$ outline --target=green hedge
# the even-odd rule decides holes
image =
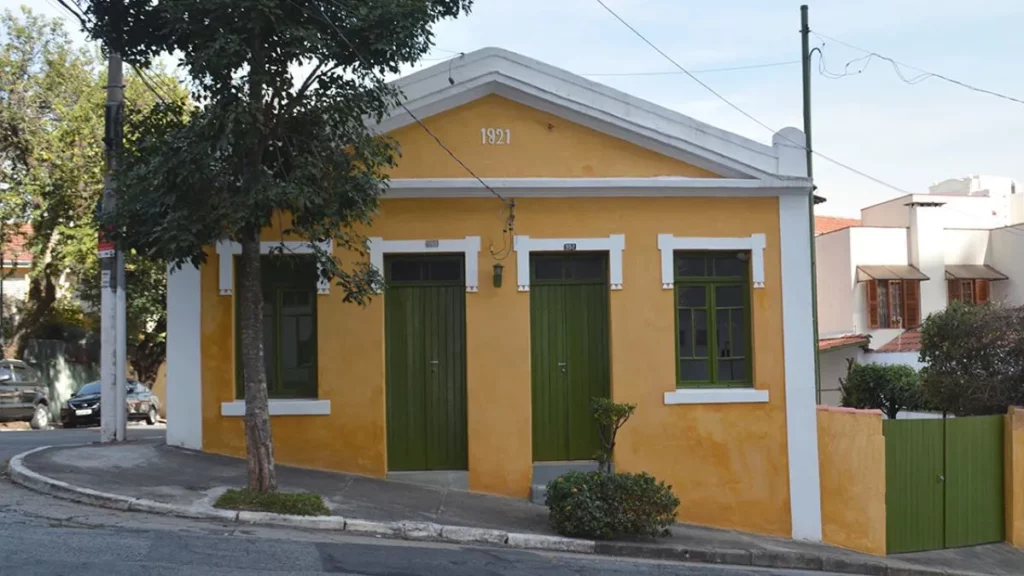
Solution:
[[[646,473],[637,474],[590,472],[570,472],[551,481],[547,486],[546,504],[549,509],[549,520],[554,530],[565,536],[605,539],[627,536],[668,536],[668,528],[675,522],[675,513],[680,503],[669,486]]]

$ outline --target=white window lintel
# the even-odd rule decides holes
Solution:
[[[766,235],[762,233],[755,233],[748,237],[731,238],[727,237],[679,237],[668,234],[658,234],[658,247],[661,252],[661,272],[663,289],[673,289],[675,283],[674,252],[680,250],[709,251],[731,250],[744,251],[750,251],[751,257],[753,288],[764,288],[765,284],[764,275],[764,251],[766,244]]]
[[[528,236],[515,236],[514,241],[514,249],[517,256],[517,277],[518,291],[527,293],[530,289],[530,252],[563,252],[568,250],[575,251],[609,251],[609,282],[611,290],[621,290],[623,286],[623,260],[622,256],[625,246],[625,234],[613,234],[606,237],[578,238],[532,238]]]
[[[234,256],[241,253],[241,244],[228,240],[220,240],[216,246],[219,262],[219,295],[233,295],[233,272]],[[262,241],[261,246],[261,254],[269,254],[278,249],[284,254],[310,254],[314,252],[312,244],[305,241]],[[330,293],[330,281],[318,277],[317,286],[318,294],[326,295]],[[329,253],[333,251],[333,240],[329,239],[319,243],[321,249]],[[320,267],[318,263],[318,275]]]
[[[269,416],[320,415],[331,415],[331,401],[316,399],[269,399],[268,404]],[[221,415],[227,417],[244,417],[246,407],[244,399],[221,403]]]
[[[385,240],[380,237],[371,237],[367,239],[367,246],[370,257],[371,265],[375,267],[382,276],[384,272],[384,255],[388,253],[407,253],[418,254],[441,253],[464,253],[466,292],[477,292],[479,287],[478,272],[478,262],[481,243],[479,236],[467,236],[462,239],[430,239],[408,240]]]
[[[664,405],[701,404],[746,403],[767,403],[769,399],[769,391],[751,388],[682,388],[673,391],[664,393]]]

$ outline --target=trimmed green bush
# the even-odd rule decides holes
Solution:
[[[880,409],[889,419],[894,419],[900,410],[915,410],[923,408],[919,374],[914,368],[904,365],[859,364],[849,359],[847,377],[839,379],[842,392],[841,406],[860,409]]]
[[[546,504],[549,509],[549,520],[554,530],[563,536],[605,539],[627,536],[645,536],[654,537],[668,535],[668,528],[675,522],[675,513],[680,503],[669,486],[646,473],[633,474],[625,473],[580,472],[572,471],[553,480],[547,486]]]
[[[320,495],[309,493],[287,493],[281,492],[257,493],[244,488],[242,489],[229,489],[216,500],[214,507],[233,510],[256,511],[283,514],[309,516],[323,516],[331,514]]]

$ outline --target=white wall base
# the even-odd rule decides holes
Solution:
[[[165,402],[167,419],[166,438],[167,444],[197,450],[202,450],[202,383],[201,360],[201,271],[187,264],[178,270],[169,270],[167,284],[167,329],[166,360],[167,364]]]

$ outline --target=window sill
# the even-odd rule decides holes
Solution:
[[[270,416],[307,415],[331,415],[331,400],[303,399],[270,399],[268,408]],[[244,417],[246,407],[244,399],[221,403],[221,415],[227,417]]]
[[[751,388],[681,388],[664,394],[664,405],[693,404],[756,403],[766,403],[770,400],[768,391]]]

